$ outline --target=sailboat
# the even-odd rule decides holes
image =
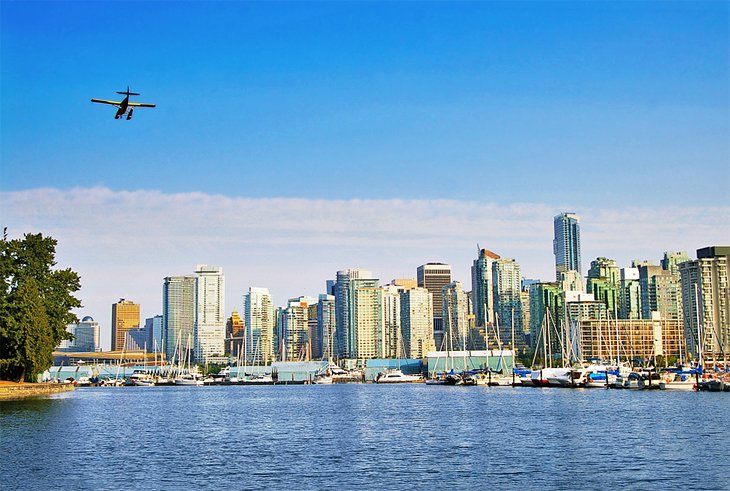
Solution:
[[[204,384],[203,380],[199,378],[198,374],[193,372],[191,369],[191,354],[190,343],[191,345],[190,335],[188,335],[188,340],[185,352],[185,359],[181,365],[181,369],[174,381],[174,385],[182,385],[203,386]],[[187,371],[185,371],[185,364],[187,364]]]

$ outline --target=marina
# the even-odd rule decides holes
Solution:
[[[673,392],[608,390],[554,390],[478,386],[471,389],[420,384],[356,384],[272,386],[138,387],[85,389],[41,399],[0,403],[0,473],[4,489],[107,488],[286,489],[406,489],[421,488],[576,489],[651,488],[682,489],[728,489],[730,457],[722,449],[730,447],[728,400],[724,394]],[[514,465],[519,462],[541,465]]]

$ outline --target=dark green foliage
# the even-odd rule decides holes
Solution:
[[[3,282],[0,288],[0,379],[33,381],[36,375],[52,365],[52,350],[64,339],[71,339],[65,328],[67,324],[79,320],[70,310],[81,306],[80,301],[71,294],[80,288],[80,277],[70,269],[53,271],[56,240],[39,234],[26,234],[23,240],[0,241],[0,272]]]

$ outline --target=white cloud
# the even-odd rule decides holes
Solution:
[[[552,217],[562,210],[580,214],[584,271],[593,257],[608,256],[627,266],[632,258],[659,260],[664,250],[686,250],[692,257],[698,247],[730,243],[730,207],[637,207],[575,208],[561,204],[516,203],[507,205],[458,200],[336,200],[280,198],[253,199],[194,193],[167,194],[157,191],[116,191],[101,187],[66,190],[40,189],[0,193],[0,208],[11,237],[37,231],[59,240],[57,258],[60,266],[76,269],[82,275],[82,315],[92,315],[109,330],[111,304],[123,296],[141,304],[143,316],[151,316],[161,311],[161,287],[164,276],[191,273],[198,262],[223,266],[226,274],[227,311],[241,307],[243,291],[252,285],[269,287],[278,305],[299,294],[316,295],[324,290],[325,279],[332,278],[338,269],[361,266],[371,270],[384,282],[396,277],[414,277],[416,267],[428,261],[449,262],[454,268],[454,277],[470,288],[470,268],[478,243],[506,257],[518,259],[525,277],[548,279],[553,278]],[[102,337],[108,345],[109,332]]]

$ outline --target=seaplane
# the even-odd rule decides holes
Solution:
[[[115,119],[119,119],[126,114],[126,120],[131,120],[132,118],[134,109],[138,107],[148,107],[153,108],[157,106],[155,104],[132,102],[129,101],[130,96],[138,96],[141,94],[130,92],[129,85],[126,91],[121,92],[117,90],[117,94],[125,95],[125,97],[122,101],[118,101],[95,99],[91,99],[91,103],[96,103],[112,105],[119,107],[114,117]]]

